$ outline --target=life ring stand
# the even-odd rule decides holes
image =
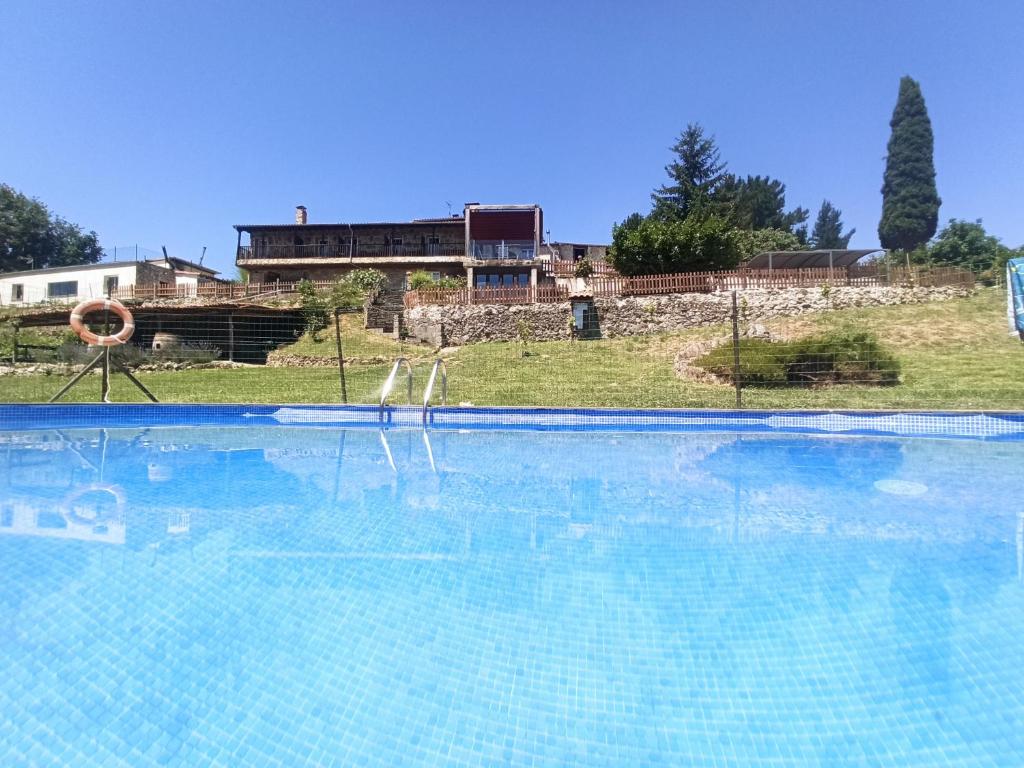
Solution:
[[[68,521],[78,525],[93,526],[98,525],[113,519],[123,519],[124,515],[125,497],[124,493],[120,486],[105,484],[91,484],[77,489],[64,498],[62,503],[64,516]],[[77,513],[74,508],[74,503],[84,496],[95,492],[105,492],[111,494],[114,498],[116,506],[116,512],[114,516],[107,514],[99,514],[94,518],[85,517]]]
[[[105,347],[122,345],[128,342],[135,330],[134,318],[126,307],[115,299],[94,299],[84,301],[75,306],[70,315],[70,325],[79,338],[91,346],[100,346]],[[94,333],[84,324],[84,316],[90,312],[105,310],[113,311],[123,322],[123,326],[116,334],[101,336]]]

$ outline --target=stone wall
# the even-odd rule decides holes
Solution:
[[[572,313],[571,302],[557,304],[445,306],[421,306],[405,311],[406,328],[412,337],[439,346],[455,346],[484,341],[511,341],[519,339],[520,327],[528,328],[531,340],[555,340],[568,338],[568,321]],[[707,294],[674,294],[645,297],[599,298],[591,301],[601,335],[605,337],[649,334],[727,323],[731,316],[731,292]],[[969,295],[972,289],[956,286],[944,287],[833,287],[826,296],[821,288],[753,289],[737,292],[744,319],[749,322],[846,308],[911,304],[950,299]]]

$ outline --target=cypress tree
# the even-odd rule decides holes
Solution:
[[[919,84],[907,75],[901,79],[898,99],[890,123],[891,129],[882,189],[883,207],[878,230],[881,244],[884,248],[910,251],[926,243],[936,233],[940,200],[937,193],[933,155],[934,139],[931,125]]]

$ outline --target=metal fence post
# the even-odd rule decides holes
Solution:
[[[736,291],[732,291],[732,327],[733,349],[733,377],[736,399],[736,409],[742,408],[741,387],[740,353],[739,338],[739,324],[737,295]]]
[[[342,346],[340,320],[340,309],[336,307],[334,314],[339,371],[342,404],[347,404],[347,391],[344,367],[343,349]]]

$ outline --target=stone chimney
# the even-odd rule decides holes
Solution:
[[[298,225],[307,225],[307,211],[306,206],[300,205],[296,206],[295,215],[295,223]]]

